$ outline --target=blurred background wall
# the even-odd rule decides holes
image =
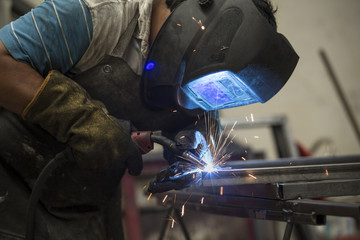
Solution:
[[[265,104],[257,104],[221,111],[222,118],[243,118],[253,113],[255,122],[257,117],[280,114],[287,116],[295,139],[310,149],[319,141],[325,144],[314,154],[319,155],[337,155],[360,154],[360,144],[358,140],[327,72],[319,53],[321,49],[325,52],[338,78],[358,125],[360,125],[360,16],[360,0],[304,0],[300,1],[292,0],[272,0],[274,6],[278,8],[277,14],[278,30],[287,37],[300,57],[298,65],[289,81],[278,95]]]

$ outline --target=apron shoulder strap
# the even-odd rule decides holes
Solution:
[[[139,16],[139,12],[137,12],[133,18],[125,31],[120,38],[119,41],[114,49],[110,55],[116,57],[123,57],[125,51],[129,44],[135,30]]]

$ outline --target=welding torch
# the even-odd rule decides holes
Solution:
[[[175,142],[166,137],[162,135],[160,131],[159,132],[145,131],[136,131],[131,133],[131,137],[140,150],[141,154],[145,154],[151,151],[154,147],[154,142],[163,146],[167,148],[172,152],[184,160],[195,165],[197,168],[203,169],[207,164],[202,160],[188,150],[183,151],[177,148]]]

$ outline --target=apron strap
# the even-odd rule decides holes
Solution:
[[[120,38],[119,41],[114,49],[110,55],[115,57],[119,57],[122,58],[128,46],[136,28],[139,16],[139,12],[137,12],[131,21],[129,25],[123,34]]]

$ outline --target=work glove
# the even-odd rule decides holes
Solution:
[[[51,71],[46,78],[37,94],[22,113],[22,117],[29,122],[38,125],[52,135],[60,142],[68,144],[71,148],[75,159],[81,167],[88,169],[96,169],[115,168],[123,170],[127,167],[130,174],[135,175],[141,174],[142,166],[142,160],[140,152],[130,137],[130,125],[128,121],[119,120],[109,115],[104,105],[100,102],[93,100],[82,87],[72,80],[57,71]]]
[[[188,151],[199,157],[201,157],[202,150],[207,144],[204,136],[200,131],[191,129],[192,130],[183,130],[177,133],[174,138],[174,141],[177,149],[181,151]],[[165,147],[164,152],[164,156],[167,161],[168,161],[169,165],[171,165],[176,162],[180,161],[184,160],[183,159],[175,154],[171,151]]]
[[[196,179],[197,173],[199,169],[196,165],[189,162],[169,149],[164,147],[164,158],[169,162],[169,167],[165,168],[158,172],[156,176],[150,183],[147,191],[151,193],[158,193],[167,191],[172,190],[178,190],[189,187],[190,185],[194,185],[197,181]],[[177,133],[174,139],[175,144],[177,149],[181,151],[186,151],[190,152],[196,156],[200,158],[203,147],[207,145],[206,144],[205,138],[201,132],[196,130],[190,129],[192,130],[183,130]]]
[[[200,183],[199,175],[196,168],[191,164],[187,164],[183,162],[175,162],[167,168],[163,169],[157,173],[156,177],[151,181],[147,190],[150,193],[159,193],[172,190],[180,190],[186,188],[190,186],[195,186]]]

